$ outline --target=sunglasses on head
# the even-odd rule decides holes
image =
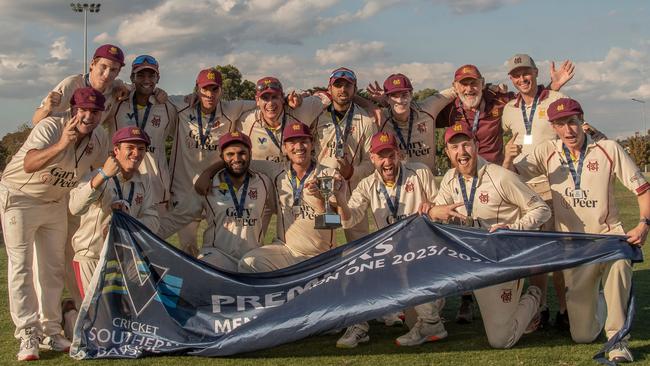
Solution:
[[[282,84],[276,81],[272,81],[267,83],[266,82],[258,83],[256,86],[256,90],[259,92],[269,89],[282,90]]]
[[[140,65],[144,63],[148,63],[149,64],[158,66],[158,61],[153,57],[149,55],[140,55],[135,58],[132,64],[133,65]]]
[[[330,75],[330,79],[335,78],[348,78],[356,81],[356,76],[353,71],[347,70],[337,70]]]

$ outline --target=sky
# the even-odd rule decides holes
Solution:
[[[127,63],[118,77],[128,81],[131,61],[139,54],[151,54],[159,60],[161,69],[160,87],[170,94],[187,94],[192,88],[199,69],[215,65],[234,64],[251,82],[265,76],[278,76],[287,90],[326,85],[330,71],[342,65],[356,71],[361,88],[375,80],[382,82],[390,73],[401,72],[410,78],[416,90],[427,88],[443,89],[451,85],[455,68],[468,63],[477,65],[488,82],[504,83],[514,90],[506,74],[505,61],[516,53],[529,53],[540,68],[540,83],[548,84],[550,63],[571,59],[576,65],[576,76],[562,91],[582,103],[586,120],[612,138],[621,138],[650,127],[650,84],[648,80],[650,53],[649,3],[645,1],[565,0],[530,1],[526,0],[401,0],[354,1],[324,0],[137,0],[103,0],[100,13],[88,15],[88,54],[103,43],[115,43],[125,51]],[[1,136],[30,121],[33,112],[47,92],[66,76],[81,73],[83,68],[83,16],[71,10],[69,1],[51,0],[0,0],[0,84]],[[647,106],[632,99],[648,101]]]

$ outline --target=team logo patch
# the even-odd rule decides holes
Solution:
[[[453,130],[454,131],[459,132],[457,131],[462,131],[462,129],[463,129],[461,124],[459,123],[455,123],[457,124],[454,124],[452,128]]]
[[[138,128],[135,128],[131,129],[131,135],[134,135],[139,136],[141,133],[139,129]]]
[[[540,109],[538,114],[539,118],[546,118],[546,110],[544,109]]]
[[[257,200],[258,194],[258,193],[257,189],[254,188],[249,190],[248,195],[251,200]]]
[[[380,142],[385,143],[389,141],[389,138],[388,134],[384,133],[382,133],[379,138]]]
[[[295,131],[299,131],[301,130],[301,126],[298,124],[294,124],[292,127],[293,130]]]
[[[512,290],[510,289],[502,289],[501,299],[503,303],[508,303],[512,302]]]
[[[422,122],[421,122],[417,124],[417,129],[419,133],[426,133],[427,129],[426,123]]]
[[[587,164],[587,167],[590,172],[596,172],[599,170],[599,166],[598,161],[594,160],[589,160]]]
[[[209,71],[207,75],[207,79],[211,80],[215,80],[216,76],[214,72],[213,71]]]
[[[9,221],[9,222],[11,225],[15,225],[17,221],[16,220],[15,216],[12,216],[10,220]]]
[[[401,80],[399,79],[395,79],[392,81],[393,85],[401,85]]]
[[[41,183],[46,184],[50,182],[53,178],[52,174],[51,174],[48,172],[44,173],[42,173],[39,178],[40,178]]]
[[[161,122],[161,117],[158,115],[154,115],[151,121],[152,126],[157,127],[159,127]]]
[[[266,143],[267,139],[266,137],[260,137],[259,136],[258,141],[260,145],[264,145]]]
[[[223,195],[227,195],[226,194],[228,191],[228,184],[224,182],[221,182],[218,187],[218,191]]]
[[[498,117],[499,115],[499,109],[497,108],[493,108],[491,112],[492,117]]]
[[[479,199],[480,203],[485,204],[487,204],[489,201],[489,195],[487,191],[482,191],[479,196]]]
[[[470,71],[472,70],[468,67],[464,67],[462,70],[462,73],[465,74],[472,72]]]
[[[134,199],[134,201],[137,205],[141,205],[143,202],[143,195],[141,193],[137,193]]]
[[[93,95],[89,95],[87,98],[87,100],[91,102],[95,102],[96,101],[96,97]]]
[[[414,184],[412,182],[408,182],[405,186],[405,191],[408,192],[413,192],[414,188]]]
[[[643,174],[639,171],[638,171],[631,177],[630,181],[632,182],[636,182],[640,180],[644,180],[644,178]]]
[[[231,136],[235,137],[239,137],[240,135],[240,133],[236,131],[235,131],[231,133]]]
[[[118,49],[115,47],[111,47],[109,50],[110,53],[114,55],[117,55],[118,53]]]
[[[564,110],[565,108],[564,104],[562,103],[558,104],[556,107],[556,111],[558,111],[559,112]]]
[[[196,120],[196,118],[193,114],[189,114],[189,120],[190,122]]]
[[[84,151],[87,154],[92,154],[92,153],[94,149],[94,144],[93,142],[89,142]]]
[[[513,60],[515,64],[521,64],[522,62],[522,61],[521,57],[517,57]]]

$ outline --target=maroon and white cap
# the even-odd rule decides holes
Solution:
[[[413,89],[412,85],[409,79],[404,75],[400,73],[397,74],[393,74],[388,77],[383,84],[384,93],[388,95],[404,91],[412,91]]]
[[[455,124],[447,128],[445,132],[444,139],[445,143],[449,143],[451,139],[458,135],[464,135],[471,139],[475,138],[470,129],[466,126],[460,123],[455,123]]]
[[[560,98],[550,104],[547,110],[547,116],[549,123],[565,117],[576,115],[583,115],[584,113],[582,109],[580,104],[575,100],[570,98]]]
[[[141,142],[148,146],[150,143],[150,139],[146,132],[140,128],[136,126],[126,126],[116,131],[112,138],[112,144],[116,145],[122,142]]]
[[[104,95],[100,92],[96,90],[91,87],[83,87],[75,90],[70,101],[71,107],[76,108],[81,108],[101,111],[105,111],[105,99]]]
[[[205,87],[214,85],[221,87],[222,83],[222,77],[221,73],[217,70],[213,68],[208,68],[210,69],[205,69],[200,71],[196,79],[196,85],[201,88],[205,88]]]
[[[299,137],[307,137],[312,138],[311,132],[309,126],[301,122],[294,122],[287,123],[283,131],[283,143],[289,139]]]
[[[454,81],[457,82],[467,78],[476,79],[482,79],[482,76],[478,69],[475,65],[468,64],[462,66],[456,70],[454,77]]]
[[[97,48],[93,56],[93,60],[99,57],[109,59],[116,62],[120,63],[121,67],[125,65],[124,60],[124,54],[122,50],[118,47],[114,45],[110,44],[106,44]]]
[[[221,136],[218,142],[219,146],[222,152],[228,145],[235,143],[240,143],[246,146],[250,150],[252,145],[249,136],[241,132],[237,131],[232,131],[234,132],[229,132]]]
[[[396,139],[394,135],[386,132],[378,132],[372,136],[371,141],[370,153],[377,153],[381,151],[386,149],[390,149],[397,150],[398,146]]]

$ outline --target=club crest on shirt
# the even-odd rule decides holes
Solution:
[[[94,149],[94,144],[91,140],[86,147],[84,151],[87,154],[92,154],[92,153]]]
[[[485,204],[489,203],[489,195],[487,191],[481,191],[479,195],[479,199],[480,203]]]
[[[405,186],[405,191],[408,192],[413,192],[414,188],[414,186],[413,182],[407,182]]]
[[[258,192],[256,188],[253,188],[249,190],[248,195],[251,200],[257,200],[258,194]]]
[[[143,201],[143,197],[142,193],[137,193],[134,199],[134,202],[138,205],[142,205]]]
[[[597,172],[599,169],[599,165],[597,160],[589,160],[587,164],[587,169],[591,172]]]
[[[419,133],[426,133],[427,131],[427,127],[425,122],[421,122],[417,124],[417,129]]]
[[[260,145],[264,145],[266,143],[267,139],[266,137],[258,137],[258,141]]]
[[[499,115],[499,109],[497,108],[493,108],[491,112],[491,116],[494,117],[498,117]]]
[[[538,117],[540,118],[544,118],[548,117],[546,115],[546,110],[544,109],[539,109],[539,112]]]
[[[159,115],[155,115],[152,117],[151,124],[152,126],[157,128],[158,126],[159,128],[161,121],[161,117]]]
[[[189,114],[189,121],[191,122],[196,120],[196,118],[193,114]]]
[[[510,289],[502,289],[501,299],[503,303],[510,303],[512,300],[512,290]]]

